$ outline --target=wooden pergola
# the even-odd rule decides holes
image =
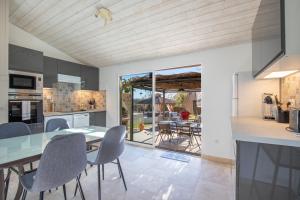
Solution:
[[[201,73],[193,72],[187,72],[189,73],[185,73],[166,75],[156,75],[156,83],[155,88],[157,92],[161,92],[163,101],[162,103],[163,111],[163,116],[165,116],[165,95],[166,93],[179,92],[201,92]],[[132,79],[129,83],[132,89],[134,88],[148,90],[152,90],[152,76],[146,76],[144,77],[137,77]]]
[[[156,91],[164,93],[169,92],[176,92],[180,91],[193,92],[200,92],[201,90],[201,73],[194,72],[190,72],[188,73],[184,73],[168,75],[157,75],[156,78]],[[149,77],[140,77],[134,78],[127,84],[129,84],[134,88],[149,90],[152,90],[152,77],[147,76]]]

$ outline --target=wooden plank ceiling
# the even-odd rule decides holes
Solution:
[[[100,67],[137,60],[155,58],[181,54],[198,50],[244,42],[251,40],[251,28],[261,0],[11,0],[10,9],[10,22],[75,58],[85,63]],[[102,19],[95,17],[96,10],[101,7],[105,7],[111,10],[113,20],[106,25]],[[271,7],[265,11],[272,13],[272,5],[275,0],[269,0],[265,6]],[[272,25],[264,25],[260,28],[271,31]]]

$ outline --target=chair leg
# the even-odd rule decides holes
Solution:
[[[40,192],[40,198],[38,199],[43,200],[44,198],[44,192]]]
[[[86,168],[85,169],[85,175],[88,176],[88,174]]]
[[[78,184],[77,182],[74,193],[74,198],[76,196],[78,188]],[[80,173],[78,178],[79,178],[80,181],[81,175]]]
[[[102,164],[102,180],[104,180],[104,164]]]
[[[8,199],[7,198],[8,190],[10,181],[11,171],[9,168],[8,171],[7,176],[5,181],[4,196],[4,200]]]
[[[117,162],[118,167],[119,177],[122,178],[122,174],[119,166]]]
[[[25,200],[27,195],[27,190],[24,189],[23,192],[22,196],[22,200]]]
[[[117,158],[117,161],[118,165],[121,175],[126,192],[127,190],[127,188],[124,176],[121,165],[119,158]]]
[[[98,181],[98,200],[101,200],[101,180],[100,169],[100,165],[97,165],[97,169]]]
[[[31,172],[33,169],[33,164],[34,163],[30,162],[30,168]]]
[[[66,187],[64,183],[63,188],[64,200],[67,200]]]
[[[76,178],[79,189],[81,197],[82,200],[85,200],[85,198],[82,188],[79,178],[78,176],[77,178]]]

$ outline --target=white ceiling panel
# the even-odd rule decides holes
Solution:
[[[101,0],[11,0],[10,11],[10,22],[32,34],[73,57],[85,63],[100,67],[131,61],[176,55],[194,51],[239,43],[251,40],[251,29],[261,0]],[[107,7],[112,13],[112,21],[105,25],[104,20],[95,17],[95,14],[100,7]],[[278,28],[271,24],[261,24],[262,31],[269,31]],[[264,5],[269,8],[265,17],[272,17],[272,2],[271,0]]]

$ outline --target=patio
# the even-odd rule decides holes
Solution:
[[[155,111],[155,130],[154,143],[155,147],[175,151],[185,152],[195,154],[201,154],[201,106],[197,105],[197,93],[201,93],[201,73],[189,72],[188,73],[172,74],[165,75],[161,74],[156,75]],[[138,100],[134,100],[133,96],[127,97],[127,101],[130,99],[135,102],[133,106],[134,110],[132,114],[133,121],[130,137],[141,143],[153,144],[152,129],[152,123],[153,119],[151,105],[152,107],[152,94],[147,98]],[[127,82],[123,87],[130,87],[132,92],[136,89],[148,91],[152,91],[152,76],[146,76],[142,77],[136,77]],[[177,103],[174,99],[166,97],[171,93],[176,94],[185,94],[185,99],[183,99],[184,104],[180,107],[176,106]],[[164,123],[167,121],[170,123],[177,123],[177,127],[174,129],[169,128],[163,130],[159,124]],[[192,125],[198,127],[196,128],[178,126],[183,123]],[[189,114],[183,119],[182,114],[184,112]]]

